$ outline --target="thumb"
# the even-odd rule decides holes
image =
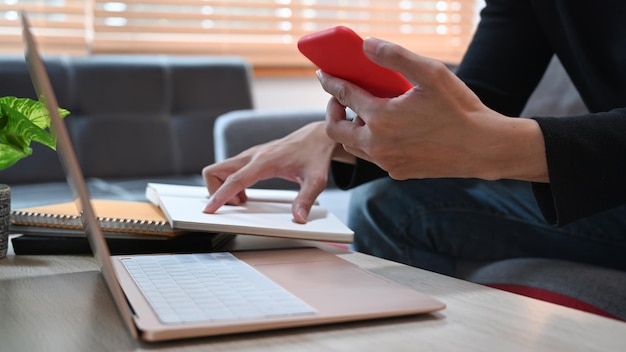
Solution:
[[[436,76],[442,67],[447,69],[444,64],[436,60],[418,55],[399,45],[386,41],[375,38],[369,37],[363,41],[363,51],[368,58],[379,65],[398,72],[402,74],[409,79],[417,83],[421,86],[426,86],[431,82],[436,81]]]

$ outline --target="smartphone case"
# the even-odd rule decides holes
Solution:
[[[298,40],[298,50],[323,71],[337,77],[344,79],[365,89],[373,95],[382,98],[389,98],[399,96],[414,86],[412,83],[399,73],[376,64],[366,57],[362,50],[363,39],[350,28],[343,26],[338,26],[305,35]]]

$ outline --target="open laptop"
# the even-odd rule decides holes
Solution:
[[[427,313],[443,309],[446,305],[423,294],[372,274],[334,255],[316,248],[305,248],[247,251],[227,253],[167,254],[121,256],[111,256],[93,210],[85,182],[65,125],[58,114],[58,104],[29,26],[26,14],[22,13],[23,34],[25,45],[25,55],[37,94],[44,101],[51,115],[51,129],[57,139],[57,150],[82,218],[90,245],[122,319],[133,337],[148,341],[158,341],[313,325]],[[163,266],[177,270],[176,274],[161,278],[155,282],[148,281],[149,274],[161,270]],[[189,294],[180,293],[180,285],[192,287]],[[220,275],[226,278],[221,280],[213,279]],[[189,300],[192,304],[190,308],[185,306]],[[232,303],[232,308],[223,307]]]

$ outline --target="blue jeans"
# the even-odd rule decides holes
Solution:
[[[621,207],[592,216],[562,227],[555,227],[545,222],[535,201],[529,183],[509,180],[497,181],[487,181],[472,179],[433,179],[398,181],[386,178],[362,185],[352,190],[348,220],[348,224],[355,232],[354,248],[359,251],[447,275],[456,276],[458,263],[490,261],[518,257],[540,257],[583,262],[626,270],[626,207]]]

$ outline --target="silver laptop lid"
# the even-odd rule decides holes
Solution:
[[[86,230],[88,241],[101,269],[103,275],[120,313],[131,334],[137,339],[138,334],[132,319],[130,310],[120,286],[116,278],[110,257],[110,252],[92,207],[87,187],[71,141],[65,125],[58,112],[58,104],[46,70],[40,55],[33,35],[30,30],[30,25],[26,13],[22,11],[21,15],[26,59],[30,75],[37,95],[44,103],[49,113],[51,120],[51,131],[57,142],[57,151],[69,185],[72,190],[76,205],[81,215],[82,223]]]

